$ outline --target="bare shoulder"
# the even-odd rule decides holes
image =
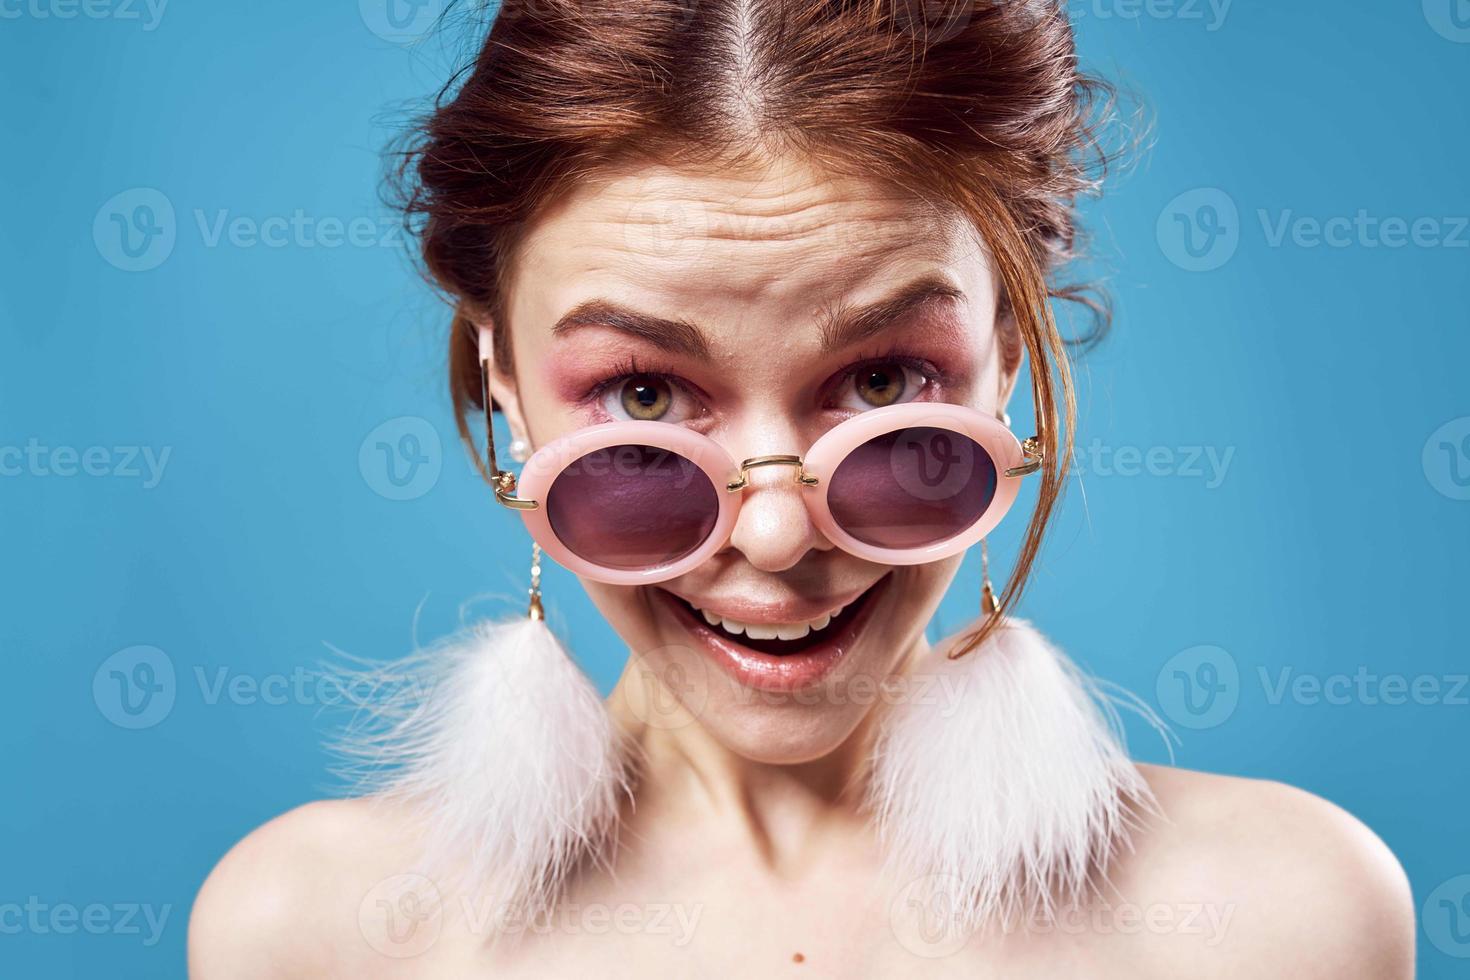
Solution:
[[[1139,766],[1159,802],[1160,815],[1144,817],[1132,850],[1119,861],[1111,878],[1119,897],[1159,909],[1157,921],[1183,922],[1184,910],[1197,908],[1200,922],[1212,924],[1209,932],[1151,945],[1163,956],[1188,955],[1193,977],[1264,975],[1314,978],[1393,980],[1413,977],[1415,922],[1412,895],[1403,869],[1388,848],[1367,826],[1340,807],[1308,792],[1280,783],[1221,776],[1165,767]]]
[[[360,976],[369,959],[377,973],[389,965],[375,951],[370,928],[365,930],[360,908],[386,882],[411,870],[416,855],[411,821],[400,809],[376,799],[318,801],[301,806],[264,823],[236,844],[212,870],[195,901],[189,924],[189,976],[202,980],[235,978]]]

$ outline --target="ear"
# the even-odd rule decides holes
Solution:
[[[995,323],[996,348],[999,356],[1000,372],[998,383],[998,407],[1002,412],[1007,411],[1009,402],[1014,392],[1025,357],[1025,349],[1021,339],[1018,325],[1009,302],[1000,302],[998,307]]]
[[[495,354],[495,325],[488,319],[475,319],[473,325],[477,334],[478,359],[482,370],[487,370],[490,394],[496,406],[505,417],[513,438],[531,443],[514,375],[503,372],[497,364]],[[507,457],[503,447],[497,446],[497,457],[503,468]]]

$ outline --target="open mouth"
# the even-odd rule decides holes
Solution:
[[[662,588],[655,588],[682,624],[708,654],[743,684],[774,690],[790,690],[818,680],[850,650],[892,574],[885,575],[830,617],[799,624],[773,625],[740,623],[695,607],[686,600]]]
[[[795,638],[785,639],[760,635],[764,631],[756,624],[738,624],[698,609],[682,598],[674,596],[675,600],[692,616],[703,620],[706,626],[731,642],[740,644],[758,652],[774,656],[783,656],[802,653],[838,634],[857,616],[875,589],[871,587],[847,605],[823,625],[809,624],[805,635]]]

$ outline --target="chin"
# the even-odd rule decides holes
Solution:
[[[727,750],[757,763],[791,765],[811,762],[836,752],[886,698],[884,688],[923,640],[923,630],[959,565],[956,560],[904,567],[870,565],[850,576],[848,587],[805,597],[788,594],[778,601],[759,600],[681,579],[658,585],[619,587],[587,583],[589,594],[634,653],[624,679],[635,717],[652,728],[675,730],[695,724]]]

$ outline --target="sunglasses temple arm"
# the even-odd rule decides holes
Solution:
[[[486,457],[487,475],[494,490],[496,501],[511,509],[534,509],[539,505],[536,501],[523,499],[513,496],[516,486],[516,478],[513,473],[499,468],[495,449],[493,427],[493,404],[490,388],[490,362],[482,358],[480,362],[481,368],[482,393],[486,430]]]
[[[1041,468],[1044,455],[1039,436],[1030,436],[1022,442],[1022,448],[1025,460],[1022,465],[1009,468],[1004,472],[1007,477],[1022,477],[1036,472]]]

